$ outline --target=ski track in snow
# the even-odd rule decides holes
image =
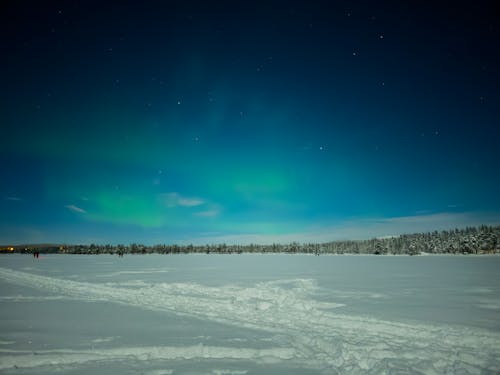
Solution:
[[[300,367],[316,369],[328,374],[343,373],[412,373],[439,374],[448,373],[459,374],[500,373],[500,334],[474,328],[437,325],[399,323],[358,316],[351,316],[335,313],[333,309],[342,305],[314,300],[312,296],[316,289],[315,281],[302,279],[261,282],[252,287],[227,286],[221,287],[209,287],[192,283],[160,283],[137,289],[110,286],[101,284],[78,282],[0,268],[0,278],[10,283],[38,289],[58,295],[86,301],[106,301],[149,310],[162,311],[245,328],[256,329],[273,334],[276,348],[261,349],[214,347],[199,345],[188,347],[158,347],[120,348],[95,351],[37,351],[37,355],[5,349],[0,350],[0,370],[17,367],[56,364],[76,364],[91,361],[130,358],[138,360],[157,359],[242,359],[268,363],[294,363]]]

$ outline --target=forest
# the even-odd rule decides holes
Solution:
[[[309,254],[319,255],[324,254],[360,254],[393,255],[453,254],[489,254],[500,253],[500,226],[489,226],[483,225],[478,227],[470,227],[445,231],[437,231],[424,233],[406,234],[397,236],[364,240],[353,240],[335,241],[323,243],[302,243],[294,242],[287,244],[249,244],[243,245],[227,244],[185,245],[169,244],[145,245],[133,243],[128,245],[94,244],[85,245],[51,244],[4,246],[0,247],[0,252],[7,253],[30,253],[97,254],[113,254],[122,256],[126,254],[148,254],[152,253],[167,254],[181,254],[194,253],[217,254],[266,253]]]

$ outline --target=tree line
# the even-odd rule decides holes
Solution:
[[[218,244],[196,245],[159,244],[150,246],[134,243],[127,245],[96,244],[84,245],[60,245],[16,246],[5,248],[0,248],[3,252],[31,253],[35,251],[42,253],[91,254],[114,254],[123,256],[125,254],[148,254],[152,253],[167,254],[182,254],[193,253],[216,254],[269,253],[310,254],[318,255],[325,254],[370,254],[383,255],[387,254],[398,255],[441,254],[485,254],[500,253],[500,226],[489,226],[484,225],[477,227],[470,227],[445,231],[409,234],[385,238],[375,238],[364,240],[335,241],[323,243],[298,243],[262,245],[257,244],[239,245]]]

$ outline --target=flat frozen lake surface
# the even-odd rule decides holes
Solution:
[[[286,255],[163,255],[124,256],[42,255],[38,260],[26,255],[0,255],[0,372],[7,374],[205,374],[222,375],[265,374],[446,374],[500,374],[500,256],[326,256]]]

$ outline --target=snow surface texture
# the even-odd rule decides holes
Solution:
[[[56,365],[80,365],[94,362],[131,360],[138,361],[165,360],[243,360],[267,365],[283,363],[328,374],[344,373],[357,374],[372,373],[476,374],[500,372],[500,334],[476,328],[399,323],[358,316],[351,316],[337,313],[340,304],[322,302],[315,299],[316,284],[313,280],[305,279],[282,280],[259,283],[251,287],[234,286],[210,287],[194,283],[157,283],[138,288],[128,288],[49,277],[0,267],[0,278],[11,284],[37,289],[60,297],[85,301],[105,301],[160,312],[166,312],[227,325],[264,331],[272,335],[272,346],[265,349],[198,345],[186,346],[122,347],[94,350],[46,350],[28,351],[0,348],[0,371]],[[214,369],[213,374],[244,374],[247,370],[234,370]],[[163,373],[177,373],[171,369],[165,369]]]

